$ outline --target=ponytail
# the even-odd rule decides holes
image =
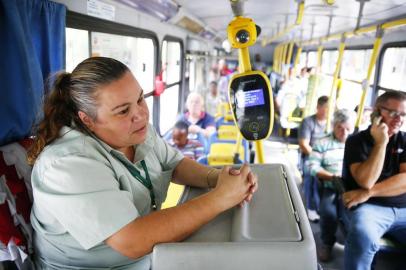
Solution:
[[[70,85],[71,73],[61,72],[54,76],[55,81],[52,89],[45,97],[43,108],[43,118],[35,127],[36,136],[33,145],[28,152],[28,163],[32,165],[44,147],[60,137],[60,131],[63,126],[71,126],[71,123],[75,115],[75,111],[73,103],[70,97]]]

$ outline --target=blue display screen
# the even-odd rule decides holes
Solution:
[[[236,93],[237,105],[240,108],[264,105],[265,102],[264,99],[263,89],[256,89],[248,91],[242,92],[244,91],[239,91]]]

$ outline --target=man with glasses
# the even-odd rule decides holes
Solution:
[[[349,218],[348,231],[345,249],[344,269],[370,269],[374,256],[379,249],[379,240],[384,234],[406,245],[406,134],[400,131],[406,115],[406,95],[401,92],[387,92],[377,98],[374,110],[372,124],[368,129],[348,138],[346,143],[344,156],[343,175],[344,184],[349,191],[343,194],[343,203],[348,209]]]

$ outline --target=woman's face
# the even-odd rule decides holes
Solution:
[[[147,135],[147,127],[149,119],[149,114],[147,106],[143,96],[143,91],[131,72],[127,72],[118,80],[100,88],[97,95],[98,108],[97,111],[97,119],[91,123],[90,129],[102,140],[113,148],[118,150],[126,148],[133,145],[143,143]]]
[[[203,110],[203,105],[204,107],[202,100],[199,96],[195,95],[192,95],[189,100],[187,105],[188,111],[192,114],[194,114],[199,115]]]

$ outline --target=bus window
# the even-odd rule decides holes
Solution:
[[[324,74],[320,74],[320,79],[317,92],[317,96],[319,97],[323,95],[330,96],[330,93],[333,81],[333,76],[331,75]]]
[[[66,68],[65,68],[67,72],[72,72],[75,67],[81,62],[89,57],[89,38],[87,30],[83,30],[71,28],[66,27],[66,32]]]
[[[339,98],[337,101],[337,107],[340,109],[347,108],[345,109],[353,110],[359,103],[361,98],[362,92],[362,82],[366,76],[372,50],[367,49],[365,50],[345,50],[344,52],[340,75],[342,82],[340,94]],[[371,82],[374,80],[371,78]]]
[[[92,47],[92,56],[102,56],[114,58],[122,62],[128,66],[138,81],[146,94],[153,90],[153,78],[154,50],[153,43],[151,39],[117,35],[103,33],[93,32],[91,33]]]
[[[391,48],[387,48],[384,52],[380,79],[379,86],[384,88],[394,90],[398,90],[406,92],[406,75],[405,77],[406,71],[406,48],[392,47]]]
[[[321,72],[324,74],[333,75],[335,70],[338,57],[338,51],[336,50],[332,51],[323,51],[322,55],[322,59]]]
[[[182,48],[180,42],[175,41],[163,40],[161,60],[162,59],[163,79],[167,85],[174,84],[174,85],[166,89],[160,97],[160,121],[159,125],[161,134],[163,134],[169,130],[175,124],[178,111],[179,93],[180,89],[181,69],[181,62]]]
[[[367,74],[368,67],[371,55],[372,49],[368,49],[366,50],[345,50],[343,57],[342,65],[341,70],[341,78],[345,79],[350,80],[356,81],[361,83],[365,78]],[[370,81],[373,82],[373,76]],[[371,73],[374,74],[374,71]]]
[[[316,67],[317,65],[317,51],[311,51],[307,53],[307,67]]]
[[[299,70],[304,67],[306,67],[306,63],[307,53],[305,52],[303,52],[300,54],[299,61],[298,65],[297,70]]]

